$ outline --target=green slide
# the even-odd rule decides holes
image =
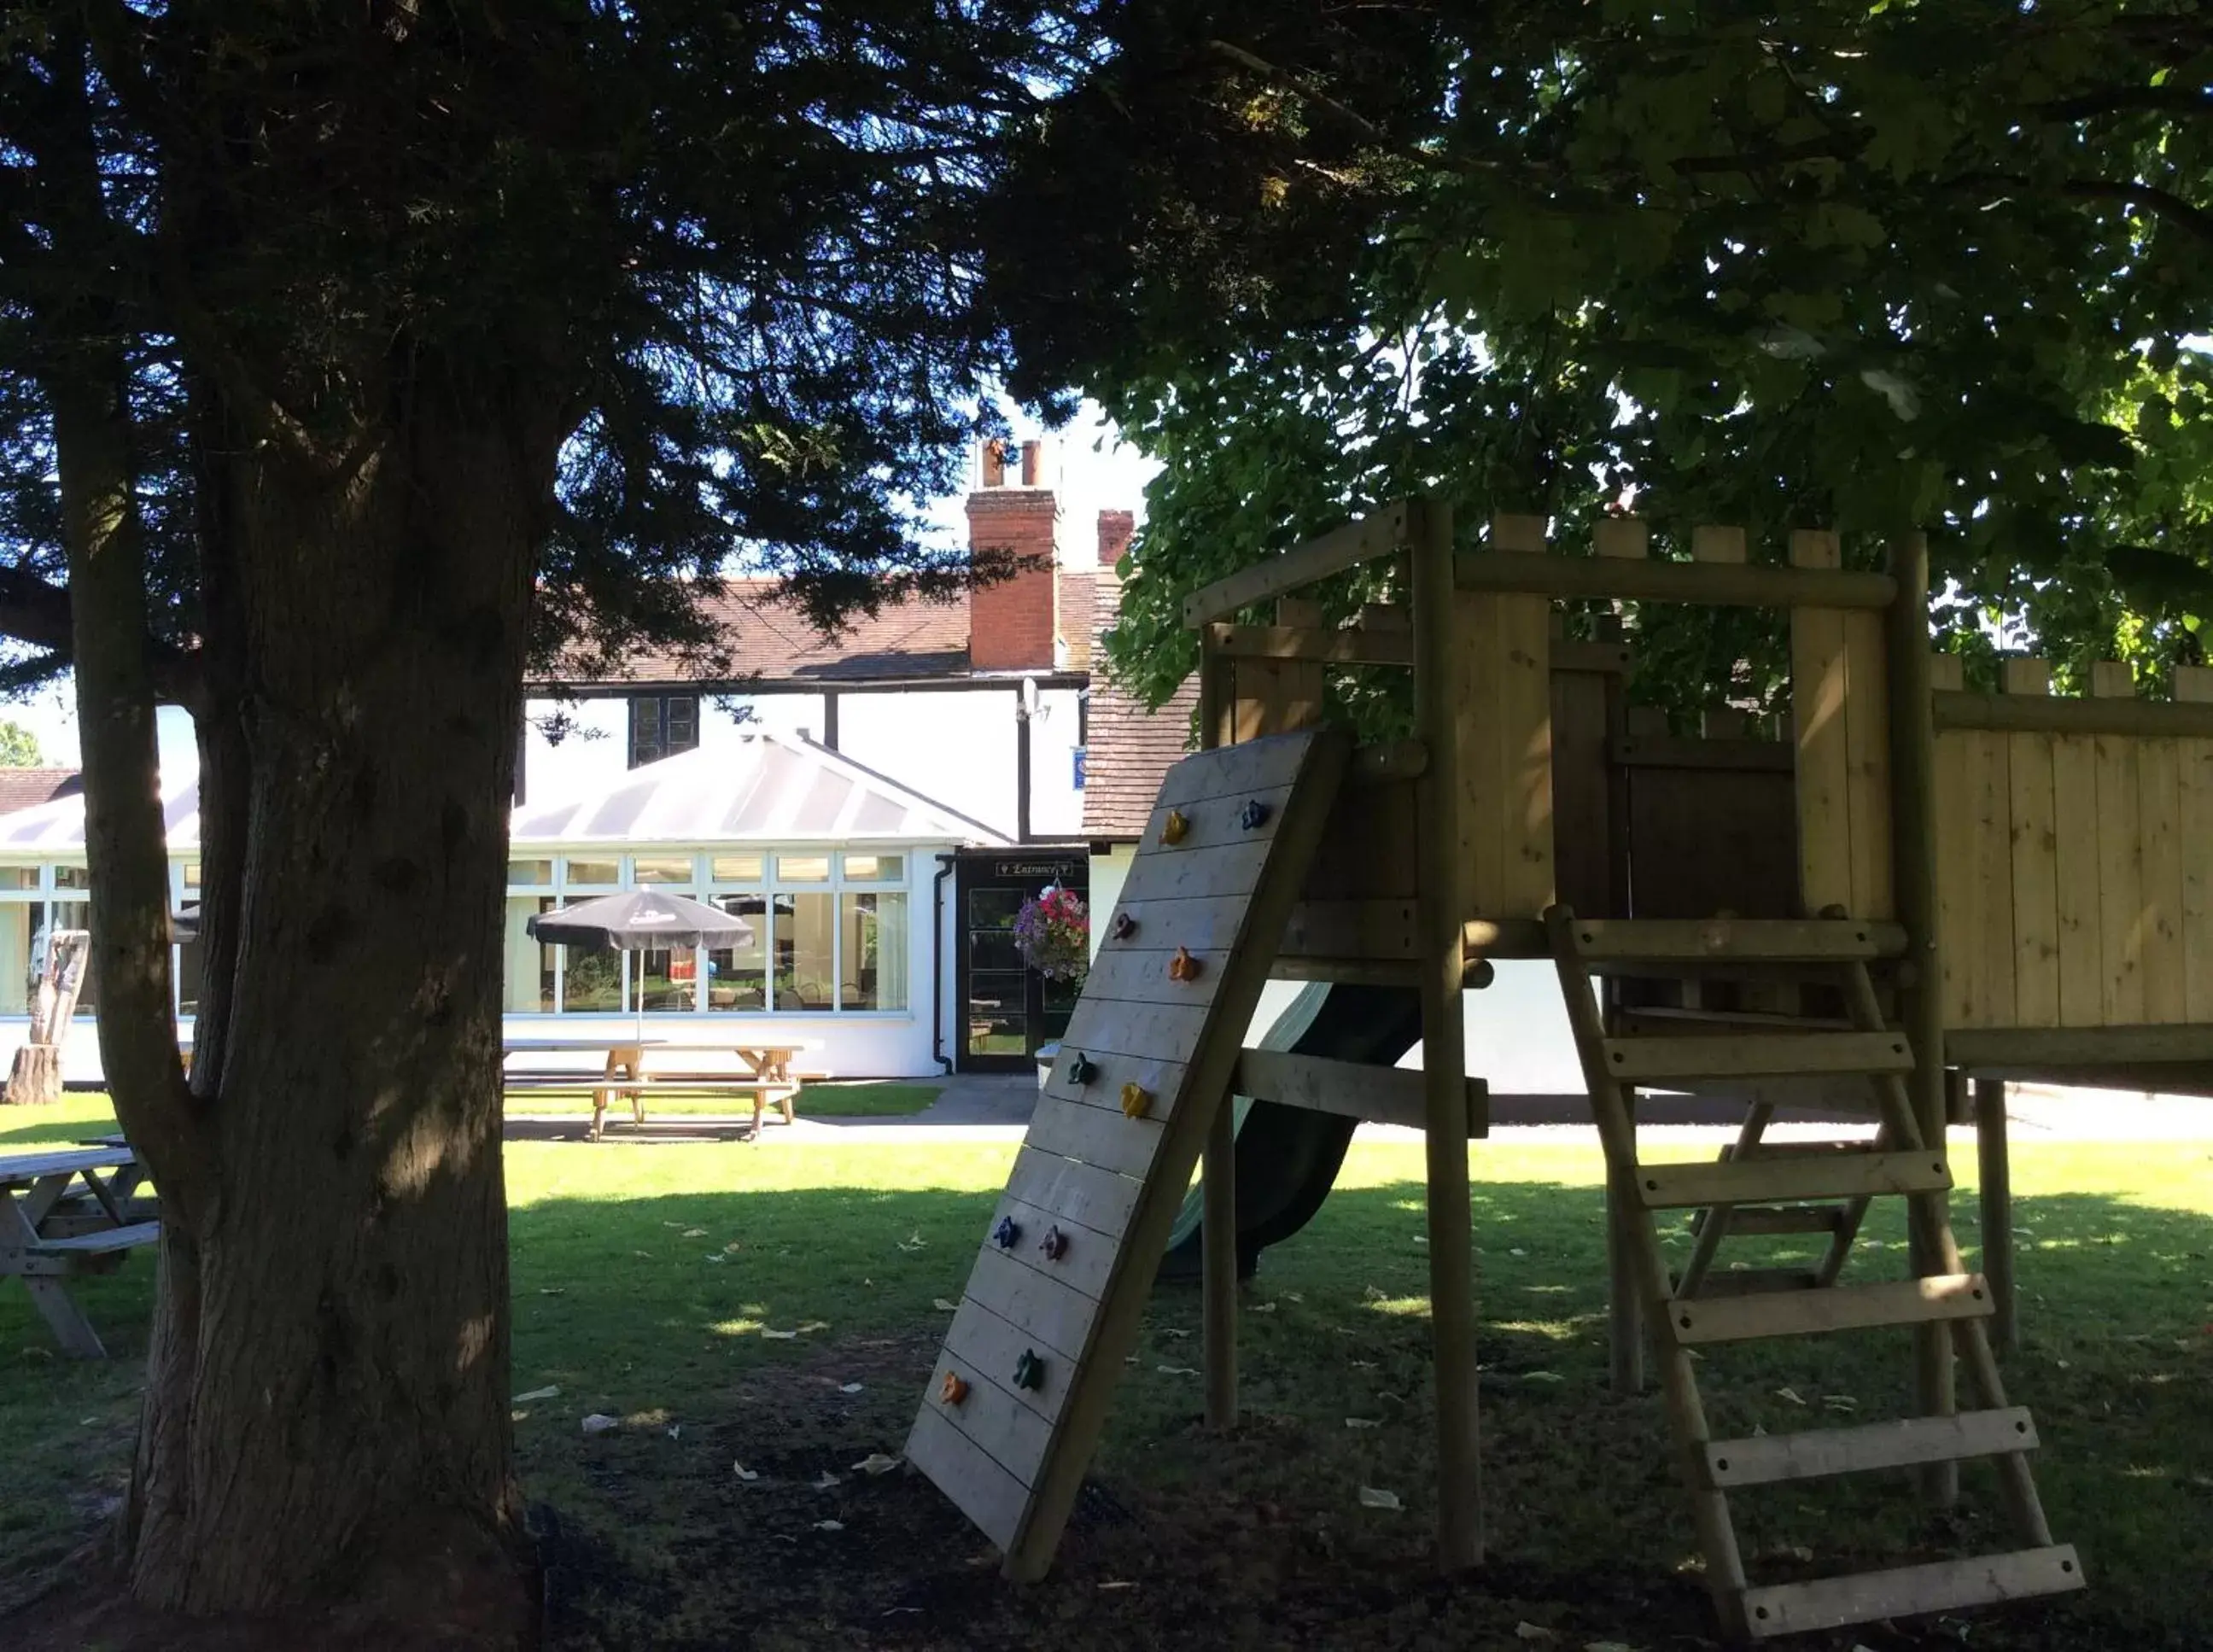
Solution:
[[[1253,1273],[1260,1250],[1296,1234],[1319,1210],[1333,1183],[1357,1122],[1348,1118],[1235,1096],[1238,1263],[1241,1277]],[[1420,1039],[1419,996],[1406,989],[1316,983],[1307,985],[1259,1040],[1260,1048],[1393,1066]],[[1202,1198],[1194,1186],[1180,1214],[1159,1273],[1162,1279],[1196,1278],[1200,1270]]]

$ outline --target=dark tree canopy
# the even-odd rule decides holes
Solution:
[[[2149,668],[2200,657],[2213,612],[2213,369],[2184,341],[2213,328],[2213,22],[2190,0],[2039,0],[2039,3],[1537,4],[1131,6],[1113,23],[1120,50],[1059,104],[1003,202],[1009,214],[1052,217],[1054,268],[998,266],[1030,388],[1078,382],[1167,467],[1153,491],[1112,660],[1157,696],[1192,662],[1174,603],[1191,586],[1395,493],[1435,486],[1465,506],[1544,510],[1571,533],[1630,487],[1663,539],[1698,521],[1839,526],[1865,540],[1900,526],[1926,527],[1964,601],[1942,612],[1954,644],[1987,670],[1986,621],[2073,664],[2119,650]],[[1652,618],[1646,679],[1687,699],[1743,656],[1774,661],[1772,637],[1737,617]]]
[[[821,623],[907,589],[952,590],[971,569],[918,539],[918,504],[947,491],[1007,348],[979,275],[1008,143],[1076,66],[1081,18],[1023,0],[880,0],[840,6],[491,0],[23,0],[0,11],[0,633],[26,646],[8,680],[72,669],[82,716],[101,1058],[119,1116],[161,1189],[162,1283],[122,1554],[142,1601],[194,1612],[286,1611],[350,1597],[393,1644],[421,1644],[468,1579],[497,1576],[491,1617],[527,1618],[508,1417],[505,1213],[499,1150],[501,910],[523,680],[531,659],[608,653],[640,632],[716,653],[693,601],[729,566],[784,574]],[[154,706],[189,705],[200,742],[203,979],[189,1079],[174,1041]]]

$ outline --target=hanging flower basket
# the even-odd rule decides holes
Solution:
[[[1081,898],[1056,884],[1046,887],[1038,897],[1025,901],[1015,917],[1013,931],[1015,946],[1027,964],[1052,979],[1080,980],[1088,973],[1089,921],[1088,908]]]

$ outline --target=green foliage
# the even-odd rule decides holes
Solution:
[[[1179,8],[1173,29],[1141,7],[1121,26],[1123,48],[1060,103],[1009,193],[1021,204],[1084,201],[1050,268],[1004,259],[997,275],[1033,387],[1078,382],[1162,462],[1110,661],[1156,698],[1191,662],[1172,607],[1195,584],[1398,493],[1431,488],[1454,502],[1470,543],[1493,509],[1540,510],[1570,544],[1627,491],[1677,555],[1695,522],[1745,523],[1767,558],[1790,526],[1838,526],[1861,563],[1896,528],[1930,529],[1941,588],[1935,628],[1970,655],[2034,643],[2069,671],[2119,649],[2152,670],[2196,659],[2213,596],[2213,363],[2186,343],[2213,319],[2213,23],[2181,3],[1869,6],[1863,3],[1587,5],[1560,1],[1508,8],[1440,4],[1295,15],[1252,3]],[[1742,658],[1754,666],[1747,693],[1771,687],[1775,637],[1731,616],[1645,615],[1646,686],[1686,709]]]
[[[39,767],[44,761],[36,734],[11,720],[0,720],[0,767]]]

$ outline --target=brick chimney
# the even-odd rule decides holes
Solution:
[[[1126,549],[1134,533],[1134,512],[1125,509],[1101,509],[1097,515],[1098,563],[1103,571],[1112,571]]]
[[[1008,455],[1002,443],[985,443],[978,486],[966,501],[972,552],[988,550],[1013,553],[1026,564],[1009,578],[972,589],[970,660],[972,669],[989,671],[1046,670],[1056,668],[1059,623],[1055,554],[1059,506],[1053,489],[1043,484],[1042,443],[1021,442],[1015,482],[1009,474]]]

